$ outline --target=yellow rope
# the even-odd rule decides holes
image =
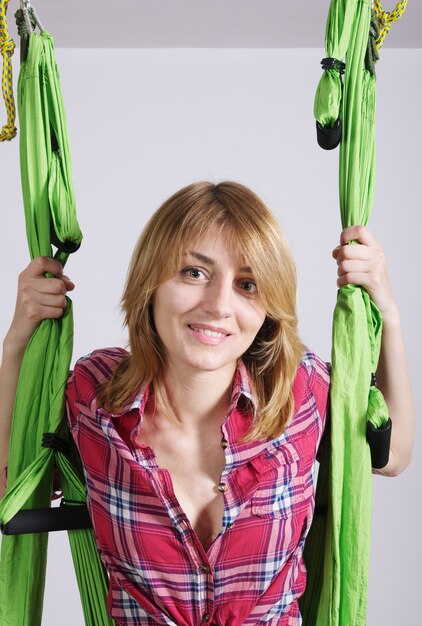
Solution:
[[[391,12],[384,11],[380,0],[374,0],[374,11],[379,23],[380,33],[375,43],[377,52],[378,52],[391,28],[392,22],[398,21],[407,8],[408,0],[400,0]]]
[[[3,58],[2,89],[3,97],[7,113],[7,122],[0,131],[0,141],[9,141],[15,137],[17,132],[15,125],[15,105],[13,92],[12,71],[12,67],[11,58],[14,52],[15,44],[9,35],[6,17],[7,7],[9,0],[0,0],[0,48]]]

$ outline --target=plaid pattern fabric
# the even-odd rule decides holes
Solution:
[[[129,626],[166,624],[170,626],[197,626],[201,624],[232,626],[265,624],[269,626],[299,626],[302,622],[297,601],[305,590],[306,572],[302,557],[304,543],[313,517],[317,451],[324,429],[330,380],[328,366],[313,352],[304,353],[294,381],[295,412],[284,433],[276,439],[242,444],[237,441],[246,431],[252,418],[251,404],[255,403],[244,362],[239,360],[233,383],[230,409],[221,428],[227,442],[225,467],[220,480],[226,484],[224,495],[225,507],[220,531],[206,551],[202,545],[175,496],[169,471],[158,467],[152,449],[136,443],[150,389],[144,384],[136,396],[117,414],[110,414],[96,404],[95,385],[108,377],[127,352],[121,348],[108,348],[94,351],[78,360],[68,379],[66,401],[69,426],[83,462],[87,488],[87,502],[93,524],[97,546],[110,578],[108,611],[118,624]]]

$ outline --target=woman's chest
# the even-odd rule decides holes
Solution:
[[[221,529],[224,510],[224,498],[223,493],[219,487],[221,475],[225,466],[225,457],[224,450],[221,444],[221,432],[202,438],[195,437],[153,436],[145,432],[138,437],[138,443],[149,446],[154,453],[158,468],[167,470],[170,476],[174,494],[205,550],[209,547],[215,537]]]

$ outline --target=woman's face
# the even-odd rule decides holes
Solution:
[[[259,296],[251,269],[247,268],[223,236],[211,233],[206,238],[187,250],[177,273],[159,286],[155,294],[153,309],[155,326],[166,350],[167,366],[177,368],[181,371],[213,371],[225,368],[234,373],[237,359],[249,348],[265,319],[266,313]]]

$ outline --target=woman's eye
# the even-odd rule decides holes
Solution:
[[[242,290],[246,291],[247,293],[256,294],[257,292],[257,288],[256,284],[252,281],[247,280],[243,280],[240,284]]]
[[[180,274],[184,277],[195,281],[207,279],[207,275],[205,271],[199,268],[195,267],[187,267],[180,270]],[[249,294],[254,295],[257,293],[257,287],[255,282],[251,280],[241,280],[239,283],[241,290]]]
[[[203,273],[202,271],[196,268],[192,267],[188,267],[181,270],[181,274],[189,278],[198,279]]]

